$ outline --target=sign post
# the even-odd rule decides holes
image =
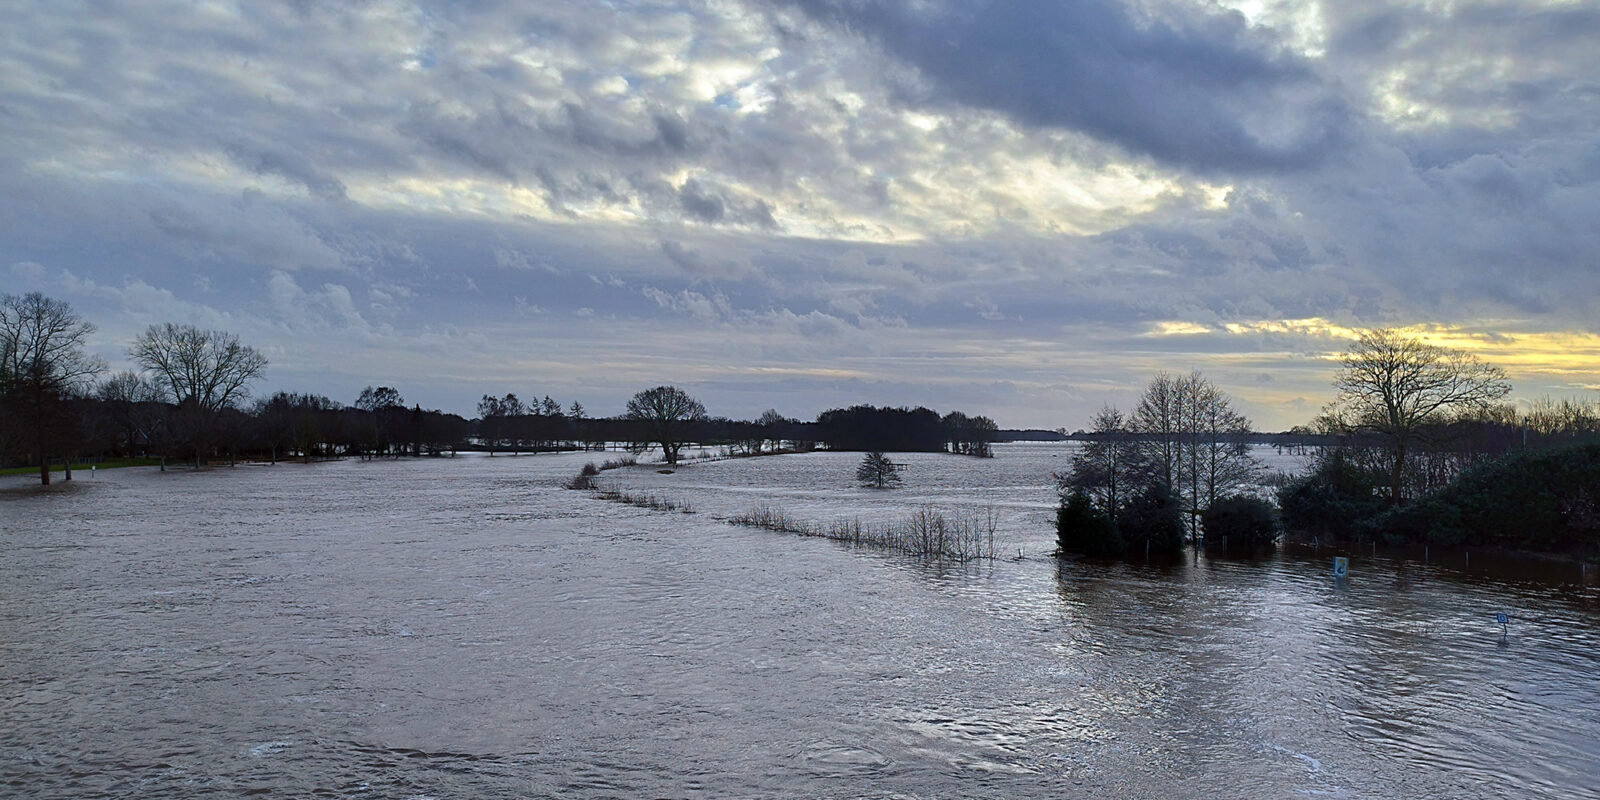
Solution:
[[[1347,577],[1349,565],[1349,558],[1340,556],[1334,558],[1333,574],[1336,579],[1343,579]]]

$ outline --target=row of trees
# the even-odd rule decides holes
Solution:
[[[1388,502],[1396,506],[1411,496],[1409,475],[1432,472],[1436,481],[1441,460],[1434,457],[1469,437],[1463,435],[1476,424],[1514,421],[1516,410],[1499,408],[1495,405],[1512,390],[1503,370],[1462,351],[1435,346],[1392,330],[1379,330],[1364,333],[1342,358],[1342,366],[1335,379],[1337,397],[1315,424],[1318,430],[1347,437],[1342,444],[1360,463],[1387,472]],[[1452,475],[1461,465],[1452,465]]]
[[[1277,495],[1287,527],[1330,539],[1381,538],[1395,543],[1468,544],[1593,554],[1600,553],[1600,514],[1595,511],[1600,490],[1600,406],[1583,400],[1541,400],[1522,412],[1502,400],[1512,390],[1503,371],[1462,352],[1431,345],[1391,330],[1366,333],[1345,355],[1335,383],[1339,395],[1312,427],[1336,438],[1318,451],[1311,470],[1282,487]]]
[[[1464,518],[1484,516],[1490,493],[1503,502],[1508,491],[1489,492],[1481,486],[1515,484],[1504,467],[1508,454],[1600,439],[1600,405],[1577,400],[1539,401],[1523,412],[1503,401],[1512,389],[1502,369],[1470,355],[1388,329],[1365,332],[1344,353],[1334,380],[1335,398],[1312,424],[1293,433],[1317,444],[1312,470],[1282,486],[1277,496],[1288,526],[1327,537],[1383,535],[1408,541],[1424,536],[1441,543],[1462,541],[1473,528]],[[1063,551],[1115,554],[1141,539],[1172,544],[1164,509],[1176,509],[1184,519],[1185,538],[1193,542],[1222,531],[1253,541],[1273,535],[1272,507],[1253,494],[1260,466],[1248,453],[1249,423],[1199,372],[1181,378],[1160,374],[1149,384],[1133,413],[1103,408],[1067,472],[1057,476],[1063,496],[1057,526]],[[1572,490],[1552,486],[1526,492],[1513,504],[1540,510],[1574,531],[1593,525],[1594,486],[1581,487],[1592,457],[1583,453],[1525,460],[1528,465],[1559,464],[1568,469]]]
[[[628,442],[636,449],[657,445],[674,465],[688,442],[713,444],[746,454],[810,448],[821,438],[837,449],[945,450],[987,456],[996,426],[990,419],[953,412],[943,417],[927,409],[877,409],[866,406],[825,413],[818,423],[799,422],[770,409],[753,422],[709,417],[702,403],[676,387],[660,386],[637,393],[619,417],[590,419],[579,402],[565,407],[549,396],[525,403],[513,393],[481,398],[476,421],[406,403],[398,388],[367,386],[349,407],[320,394],[279,392],[246,406],[250,386],[263,376],[268,359],[230,333],[171,323],[151,326],[135,340],[127,355],[140,368],[99,379],[107,365],[85,351],[94,328],[62,302],[34,293],[0,298],[0,464],[25,460],[39,467],[41,483],[50,483],[50,464],[70,461],[79,457],[119,456],[192,459],[197,466],[219,456],[258,455],[275,461],[282,457],[386,456],[438,454],[476,445],[492,452],[590,447],[609,442]],[[897,446],[883,447],[873,437],[885,435]],[[861,434],[860,426],[877,424],[877,433]]]
[[[69,456],[82,445],[83,405],[95,393],[106,399],[120,428],[127,431],[145,420],[142,414],[118,413],[146,403],[171,403],[181,417],[181,425],[171,425],[194,443],[195,453],[205,453],[218,437],[220,420],[245,396],[247,385],[262,374],[267,359],[229,334],[173,324],[153,325],[136,339],[128,355],[146,374],[117,375],[95,390],[95,379],[106,370],[104,362],[84,352],[88,337],[96,329],[63,302],[32,293],[0,296],[0,408],[4,413],[0,436],[3,453],[25,448],[39,468],[41,483],[49,484],[52,456]]]
[[[547,394],[542,401],[523,402],[515,393],[507,393],[502,398],[484,394],[477,407],[479,416],[478,437],[491,454],[499,450],[508,450],[516,453],[526,450],[547,450],[581,446],[586,449],[604,442],[600,427],[587,424],[584,407],[577,400],[564,410],[561,404]]]
[[[36,293],[20,296],[8,294],[0,297],[0,447],[29,446],[37,456],[42,482],[49,484],[48,460],[53,444],[63,436],[72,423],[67,405],[106,368],[103,362],[86,354],[83,347],[95,328],[72,311],[68,305]]]

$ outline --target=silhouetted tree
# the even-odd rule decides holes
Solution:
[[[899,467],[882,452],[869,452],[863,459],[856,471],[856,480],[862,484],[881,489],[891,485],[900,483]]]
[[[235,335],[221,331],[199,329],[195,326],[167,323],[152,326],[137,338],[129,352],[130,357],[142,368],[153,373],[153,380],[172,396],[185,419],[194,443],[196,466],[203,461],[207,450],[217,437],[216,428],[221,412],[247,397],[249,384],[261,376],[268,360],[252,348],[241,344]]]
[[[499,398],[484,394],[477,405],[478,421],[478,431],[479,437],[491,457],[494,455],[502,433],[503,419]]]
[[[981,416],[971,416],[958,411],[952,411],[944,416],[941,423],[944,428],[949,451],[953,453],[981,457],[992,457],[992,452],[990,446],[999,430],[994,420]]]
[[[1503,370],[1464,352],[1433,345],[1391,329],[1364,332],[1342,357],[1342,366],[1333,382],[1339,393],[1328,414],[1343,430],[1373,435],[1383,440],[1390,458],[1389,502],[1396,506],[1402,501],[1408,457],[1429,438],[1430,428],[1454,414],[1484,408],[1506,395],[1511,388]]]
[[[103,361],[84,352],[87,337],[96,329],[72,310],[68,304],[37,293],[0,296],[0,413],[0,438],[17,439],[30,446],[39,469],[41,484],[50,484],[49,458],[54,451],[68,456],[76,444],[79,420],[69,401],[89,386],[95,376],[105,368]]]
[[[1057,512],[1057,555],[1074,554],[1105,557],[1120,555],[1125,551],[1126,545],[1115,523],[1095,503],[1088,495],[1081,491],[1073,490],[1063,496]]]
[[[581,403],[575,400],[567,409],[567,418],[570,441],[586,450],[590,449],[590,441],[588,437],[589,432],[584,408]]]
[[[268,398],[258,399],[251,411],[257,422],[257,437],[261,446],[265,447],[268,451],[270,463],[277,464],[279,451],[287,452],[293,445],[293,410],[289,401],[290,394],[280,391]]]
[[[707,415],[703,405],[680,389],[672,386],[659,386],[636,394],[628,403],[625,416],[641,428],[642,442],[661,444],[666,463],[677,465],[679,451],[686,442],[685,438],[693,424],[703,421]]]
[[[1219,496],[1247,485],[1260,468],[1249,452],[1250,421],[1233,410],[1229,398],[1197,371],[1181,378],[1159,372],[1146,388],[1131,422],[1138,448],[1138,454],[1149,483],[1159,487],[1182,505],[1189,517],[1189,531],[1197,539],[1201,534],[1199,516]]]
[[[1081,493],[1115,525],[1123,506],[1137,489],[1144,474],[1138,446],[1127,429],[1128,419],[1120,410],[1106,405],[1092,420],[1093,436],[1083,443],[1072,456],[1069,471],[1056,476],[1063,498],[1075,491]]]
[[[404,408],[404,399],[397,389],[385,386],[378,387],[366,386],[355,401],[354,407],[366,412],[371,416],[367,431],[372,454],[389,454],[395,441],[404,441],[410,437],[403,434],[404,424],[410,413]]]
[[[898,452],[938,452],[944,450],[947,440],[938,412],[925,408],[894,408],[859,405],[846,409],[830,409],[819,415],[816,425],[816,437],[834,450]]]
[[[775,409],[768,409],[760,415],[757,421],[763,436],[764,442],[773,450],[780,450],[786,435],[787,429],[792,422]]]

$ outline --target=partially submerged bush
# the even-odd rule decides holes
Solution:
[[[696,513],[696,509],[688,502],[651,494],[636,494],[625,490],[605,489],[600,489],[597,496],[603,499],[657,511],[679,512],[687,514]]]
[[[1326,451],[1312,471],[1289,481],[1279,488],[1277,495],[1283,526],[1290,531],[1305,533],[1336,540],[1355,538],[1366,532],[1374,519],[1389,507],[1383,498],[1378,480],[1356,464],[1341,450]]]
[[[1129,500],[1118,514],[1117,524],[1121,537],[1132,551],[1171,554],[1182,550],[1186,541],[1186,534],[1179,503],[1173,495],[1158,486],[1153,486]]]
[[[1101,557],[1114,557],[1127,553],[1171,554],[1183,549],[1186,537],[1181,511],[1175,499],[1159,487],[1152,487],[1123,503],[1115,520],[1082,490],[1072,490],[1063,499],[1057,513],[1057,533],[1058,555],[1070,553]]]
[[[1202,514],[1201,519],[1207,543],[1223,540],[1229,548],[1250,549],[1271,544],[1278,538],[1279,528],[1276,511],[1270,503],[1257,497],[1239,495],[1222,498],[1216,501]]]
[[[1552,450],[1522,452],[1471,466],[1444,488],[1411,505],[1389,511],[1374,521],[1376,532],[1391,540],[1444,545],[1478,545],[1590,555],[1600,554],[1600,445],[1585,445]]]
[[[1058,554],[1071,553],[1094,556],[1116,556],[1125,551],[1126,545],[1120,532],[1109,516],[1097,508],[1089,497],[1081,491],[1073,491],[1062,500],[1057,512],[1057,536]]]

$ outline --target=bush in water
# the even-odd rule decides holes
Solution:
[[[1312,534],[1335,541],[1358,537],[1366,532],[1371,522],[1387,508],[1388,504],[1382,497],[1379,482],[1375,477],[1352,461],[1343,450],[1326,451],[1312,471],[1290,481],[1277,491],[1283,526],[1290,531]]]
[[[1113,556],[1121,554],[1126,548],[1122,535],[1109,516],[1097,509],[1091,499],[1082,491],[1073,491],[1063,499],[1058,509],[1057,520],[1058,555],[1070,553],[1095,556]]]
[[[1210,541],[1225,540],[1229,548],[1249,549],[1271,544],[1278,538],[1279,526],[1276,511],[1270,503],[1257,497],[1237,495],[1222,498],[1213,503],[1202,515],[1202,523],[1206,539]]]
[[[1184,547],[1186,536],[1181,510],[1177,499],[1157,485],[1137,494],[1126,503],[1118,516],[1117,523],[1121,535],[1129,548],[1136,552],[1147,550],[1152,553],[1170,554],[1179,552]]]

